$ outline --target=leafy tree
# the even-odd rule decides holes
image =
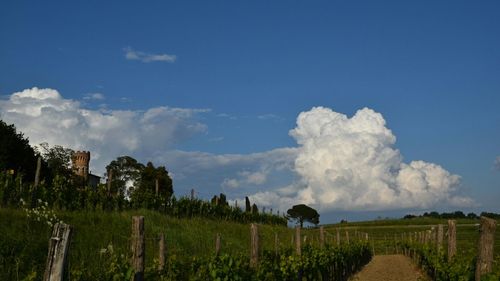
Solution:
[[[139,188],[144,190],[148,190],[156,194],[156,185],[158,182],[158,195],[162,197],[169,198],[173,193],[173,189],[172,180],[164,166],[162,166],[155,168],[151,162],[148,162],[145,167],[141,171],[141,176],[140,181]]]
[[[303,227],[303,223],[304,221],[315,224],[316,226],[319,222],[319,218],[320,216],[318,212],[314,209],[304,204],[298,204],[300,205],[295,205],[290,209],[287,211],[288,217],[289,219],[297,221],[300,225],[302,227]]]
[[[7,125],[4,121],[0,120],[0,171],[11,170],[17,173],[25,174],[31,182],[34,178],[37,162],[37,153],[29,144],[29,140],[23,136],[22,132],[17,132],[14,125]]]
[[[73,175],[72,169],[72,165],[71,160],[75,150],[69,149],[71,148],[66,148],[60,145],[55,145],[52,147],[49,146],[49,144],[44,142],[39,145],[41,154],[44,159],[47,163],[49,168],[53,175],[60,175],[69,177]]]
[[[135,159],[129,156],[121,156],[116,159],[110,162],[106,167],[108,178],[111,174],[111,188],[110,192],[116,194],[127,195],[127,187],[130,186],[137,185],[139,182],[141,177],[141,173],[144,168],[144,165],[140,163]]]
[[[149,161],[141,171],[139,181],[131,192],[130,196],[132,204],[137,207],[150,208],[157,208],[161,205],[165,205],[173,193],[173,189],[172,180],[164,166],[156,167]]]

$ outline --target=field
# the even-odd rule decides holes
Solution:
[[[375,254],[396,253],[395,241],[400,241],[402,233],[413,233],[428,230],[442,223],[446,234],[447,228],[447,219],[419,218],[414,219],[380,220],[361,222],[357,222],[342,224],[329,225],[324,228],[329,232],[334,233],[336,228],[341,228],[340,233],[345,235],[345,230],[352,232],[360,231],[369,234],[370,242],[374,246]],[[479,236],[479,220],[469,219],[457,219],[457,250],[458,254],[475,252],[477,247],[477,243]],[[500,230],[495,231],[495,254],[500,258]],[[447,247],[446,240],[445,236],[444,243],[444,247]]]
[[[249,253],[250,233],[249,225],[229,222],[208,220],[199,218],[187,219],[178,219],[165,216],[155,211],[139,210],[140,211],[114,212],[85,211],[71,212],[56,212],[56,216],[64,222],[74,226],[74,231],[69,259],[70,265],[98,270],[105,270],[103,258],[100,254],[101,250],[111,245],[116,253],[127,253],[129,245],[129,238],[131,230],[131,217],[137,215],[145,216],[146,250],[146,264],[152,264],[158,250],[158,235],[164,232],[168,255],[175,255],[179,257],[204,256],[214,255],[215,249],[215,236],[220,232],[222,244],[221,253],[236,254]],[[51,228],[46,224],[32,219],[28,219],[24,211],[17,209],[0,209],[0,276],[9,276],[0,280],[20,280],[30,271],[42,272],[47,254],[47,247]],[[292,236],[292,230],[281,226],[261,225],[259,229],[264,250],[274,249],[274,238],[275,232],[281,237],[288,237],[287,242]]]
[[[56,212],[57,218],[73,226],[74,231],[69,258],[69,265],[73,268],[85,269],[96,272],[109,270],[109,257],[102,253],[110,250],[110,244],[115,255],[128,255],[132,216],[141,215],[145,217],[146,248],[146,265],[153,266],[158,250],[158,236],[164,232],[168,256],[183,259],[214,256],[215,250],[215,238],[218,233],[221,237],[221,254],[248,256],[250,252],[250,228],[248,224],[209,220],[200,218],[186,219],[179,219],[166,216],[154,211],[141,210],[137,211],[113,212],[94,211]],[[48,240],[51,227],[43,221],[28,218],[22,209],[0,209],[0,280],[21,280],[37,271],[37,277],[32,280],[38,280],[43,272],[47,251]],[[337,228],[339,231],[341,243],[346,243],[348,234],[351,242],[355,240],[364,240],[367,232],[369,239],[369,245],[375,254],[384,254],[401,253],[401,248],[396,241],[401,241],[402,233],[412,233],[429,229],[440,223],[446,225],[446,220],[426,219],[413,219],[409,220],[386,220],[328,225],[324,226],[326,244],[337,245]],[[293,249],[295,229],[281,226],[259,225],[259,231],[261,246],[261,252],[278,250]],[[478,220],[457,220],[457,249],[459,255],[475,255],[478,237]],[[319,228],[304,228],[301,233],[303,245],[319,246]],[[500,231],[496,231],[495,238],[496,271],[500,258]]]

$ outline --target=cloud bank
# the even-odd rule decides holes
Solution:
[[[128,60],[136,60],[140,61],[144,63],[157,62],[163,62],[174,63],[177,59],[176,55],[164,54],[153,54],[140,51],[133,50],[131,47],[127,47],[123,49],[125,53],[125,58]]]
[[[144,111],[124,110],[92,110],[83,108],[78,101],[63,98],[56,89],[40,89],[36,87],[19,92],[13,93],[8,100],[0,100],[0,118],[8,123],[12,123],[29,138],[31,144],[36,145],[46,141],[51,145],[61,145],[77,150],[90,150],[92,154],[91,168],[99,173],[103,172],[106,165],[112,160],[121,155],[134,155],[140,158],[147,158],[174,145],[179,142],[199,133],[206,131],[207,127],[196,120],[196,115],[208,111],[204,109],[173,108],[163,106],[148,109]]]

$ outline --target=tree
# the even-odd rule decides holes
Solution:
[[[156,167],[149,161],[144,168],[140,172],[140,178],[129,195],[133,206],[147,208],[157,208],[162,205],[164,206],[173,193],[173,187],[172,180],[164,166]]]
[[[304,204],[300,204],[298,205],[294,205],[291,209],[287,210],[288,218],[294,220],[299,223],[301,227],[303,227],[303,223],[304,221],[315,224],[316,226],[319,222],[319,218],[320,216],[318,212],[314,209]]]
[[[69,149],[71,148],[66,148],[60,145],[55,145],[52,147],[49,146],[49,144],[44,142],[39,145],[41,154],[43,158],[47,163],[49,168],[54,175],[60,175],[69,177],[73,175],[72,169],[72,165],[71,160],[75,150]]]
[[[116,194],[127,195],[127,188],[131,186],[138,185],[141,177],[142,170],[144,169],[144,165],[140,163],[135,159],[129,156],[121,156],[116,159],[110,162],[106,167],[108,179],[111,175],[111,188],[110,192]]]
[[[154,194],[156,194],[156,187],[158,183],[158,195],[162,197],[169,198],[173,193],[173,187],[172,180],[169,175],[168,172],[164,166],[160,166],[156,168],[154,166],[151,162],[148,162],[141,172],[141,175],[139,187],[141,189],[150,191]]]
[[[33,180],[37,163],[37,153],[29,144],[29,140],[23,136],[22,132],[17,132],[14,125],[7,125],[4,121],[0,120],[0,171],[11,170],[16,173],[20,173],[26,175],[29,181]]]

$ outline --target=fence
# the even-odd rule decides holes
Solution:
[[[174,255],[186,250],[190,247],[198,248],[193,252],[204,252],[217,255],[224,253],[229,254],[241,253],[242,248],[247,248],[250,266],[256,267],[264,251],[274,251],[277,255],[287,249],[294,248],[296,254],[300,257],[303,246],[309,246],[322,248],[327,244],[338,245],[342,243],[351,243],[356,240],[367,241],[369,234],[358,231],[351,233],[347,231],[326,231],[324,227],[303,230],[299,226],[292,232],[288,228],[283,228],[278,231],[269,231],[269,226],[253,224],[242,233],[238,230],[233,230],[229,233],[217,232],[206,240],[188,246],[189,241],[185,244],[168,233],[164,232],[149,234],[145,232],[145,219],[141,216],[134,216],[132,220],[132,230],[130,236],[117,234],[112,236],[111,244],[126,244],[130,245],[131,258],[130,263],[134,270],[134,280],[144,280],[144,271],[146,264],[151,265],[153,256],[158,262],[158,269],[163,271],[167,255]],[[69,244],[80,243],[85,244],[85,241],[74,241],[79,236],[74,234],[71,226],[64,224],[56,224],[49,244],[57,244],[49,247],[49,252],[47,259],[46,271],[44,280],[59,281],[65,276],[64,270],[70,266],[71,262],[68,252],[72,250]],[[236,247],[236,241],[240,243],[245,240],[250,242],[248,247]],[[64,234],[56,229],[65,229]],[[207,236],[206,232],[197,237]],[[188,232],[197,232],[194,228]]]
[[[405,243],[415,243],[420,245],[424,245],[428,248],[433,248],[438,254],[438,256],[446,254],[448,262],[452,262],[457,253],[457,226],[455,220],[449,220],[447,227],[442,224],[436,225],[424,230],[409,232],[404,232],[394,237],[394,245],[395,251],[411,257],[415,260],[419,257],[414,248],[404,247]],[[474,276],[477,281],[481,280],[481,276],[492,272],[492,266],[494,258],[494,243],[495,237],[496,221],[485,217],[481,217],[480,225],[473,225],[478,231],[479,236],[477,240],[476,251],[476,260]],[[469,243],[474,243],[474,239],[469,238]]]

